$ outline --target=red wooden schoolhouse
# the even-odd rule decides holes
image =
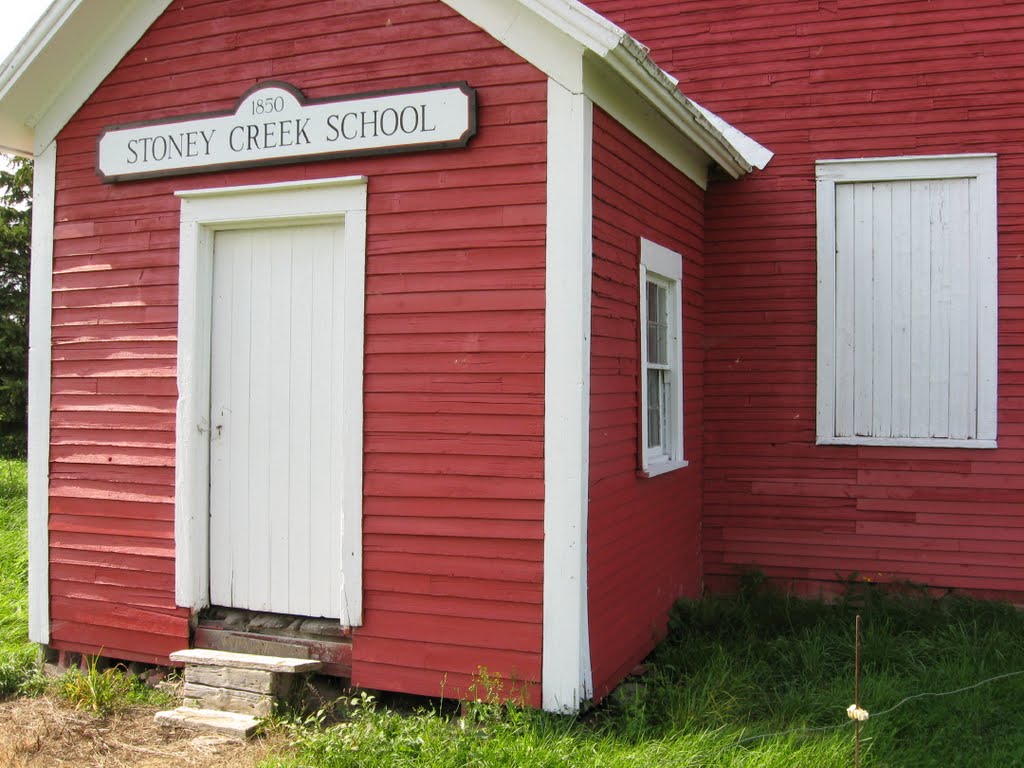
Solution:
[[[854,575],[1018,598],[1024,591],[1024,403],[1020,113],[1022,10],[1000,3],[941,0],[871,4],[810,0],[740,4],[714,0],[394,0],[137,0],[128,4],[57,0],[0,70],[0,148],[35,158],[30,375],[30,636],[51,649],[163,664],[175,650],[236,640],[302,646],[359,686],[429,695],[466,696],[479,670],[503,677],[544,708],[568,712],[612,689],[663,637],[670,605],[755,567],[810,592]]]

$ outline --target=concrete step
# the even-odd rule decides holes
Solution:
[[[214,732],[240,740],[246,740],[255,734],[259,726],[259,719],[250,715],[223,711],[190,707],[180,707],[176,709],[158,712],[155,716],[155,720],[159,725],[187,728],[199,731]]]

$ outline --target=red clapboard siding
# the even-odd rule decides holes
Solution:
[[[668,609],[681,595],[696,596],[700,583],[699,530],[702,449],[701,445],[703,310],[703,192],[599,109],[595,109],[594,142],[594,249],[591,359],[590,496],[588,548],[588,581],[591,658],[596,697],[601,698],[647,654],[664,631]],[[639,437],[639,244],[641,236],[684,254],[684,301],[685,451],[690,467],[651,479],[637,477]]]
[[[1024,155],[1020,142],[1024,119],[1017,105],[1024,82],[1024,5],[993,0],[912,0],[901,3],[825,3],[809,0],[738,3],[727,0],[587,0],[589,5],[622,25],[652,50],[653,58],[680,78],[682,90],[776,152],[769,167],[738,182],[713,182],[707,202],[706,321],[706,465],[703,554],[709,585],[721,589],[743,568],[758,567],[811,593],[853,572],[877,581],[908,580],[1019,600],[1024,593],[1024,541],[1016,534],[1024,523],[1022,361],[1024,354],[1024,262],[1019,258],[1024,227]],[[815,446],[815,160],[830,158],[963,153],[997,152],[999,211],[999,449],[987,451]]]
[[[214,0],[173,5],[147,32],[59,135],[55,244],[51,528],[53,645],[166,662],[166,653],[189,643],[184,613],[149,624],[146,613],[173,608],[173,527],[178,221],[176,190],[355,175],[369,176],[366,341],[365,624],[354,633],[353,680],[357,685],[429,694],[466,692],[479,667],[530,686],[539,697],[543,531],[543,361],[546,168],[546,85],[544,76],[440,2],[429,0],[369,0],[362,3]],[[252,84],[268,79],[289,81],[313,98],[465,80],[479,92],[479,132],[467,149],[291,165],[105,185],[94,175],[96,135],[105,125],[229,109]]]

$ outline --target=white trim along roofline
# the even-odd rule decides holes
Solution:
[[[703,188],[707,185],[706,161],[714,161],[736,179],[757,168],[762,170],[773,156],[771,152],[728,123],[680,93],[677,80],[655,64],[646,48],[622,29],[576,0],[444,0],[447,4],[570,91],[586,95]],[[698,167],[683,156],[697,150],[706,160]],[[667,146],[659,127],[667,124],[675,135],[671,144]],[[607,87],[610,80],[618,87]]]
[[[0,151],[32,157],[49,145],[87,99],[170,4],[170,0],[55,0],[0,67]]]
[[[735,178],[767,164],[772,153],[678,91],[677,81],[653,62],[646,48],[620,28],[576,0],[445,0],[446,4],[533,64],[572,93],[585,93],[620,120],[616,104],[590,90],[595,77],[580,77],[579,58],[598,63],[601,77],[610,76],[628,90],[634,91],[648,108],[675,130],[677,141],[694,146]],[[168,6],[171,0],[55,0],[13,53],[0,66],[0,150],[31,157],[46,147],[123,57]],[[707,177],[679,164],[662,142],[647,142],[704,187]],[[643,120],[625,121],[628,128],[647,141]]]

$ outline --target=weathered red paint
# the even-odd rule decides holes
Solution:
[[[595,109],[594,246],[588,568],[590,639],[595,693],[600,698],[655,644],[675,598],[729,583],[739,569],[756,566],[811,591],[853,572],[874,580],[906,579],[1018,598],[1024,594],[1024,371],[1024,264],[1020,263],[1024,177],[1017,96],[1024,81],[1024,9],[993,0],[914,0],[900,4],[797,0],[741,4],[724,0],[589,0],[652,49],[655,60],[680,77],[682,89],[777,152],[769,169],[738,182],[714,179],[707,196],[604,113]],[[369,177],[366,320],[364,541],[366,623],[353,634],[352,671],[356,685],[429,694],[466,695],[480,666],[513,679],[539,702],[542,636],[546,112],[544,75],[435,0],[368,0],[349,13],[328,0],[175,0],[59,135],[54,264],[50,516],[51,635],[54,648],[156,662],[189,642],[189,615],[175,605],[173,520],[176,374],[178,211],[174,190],[361,174]],[[835,157],[974,152],[998,152],[1000,186],[1000,449],[990,451],[814,446],[815,298],[814,160]],[[343,160],[104,185],[95,176],[95,137],[105,125],[227,109],[254,83],[287,79],[312,98],[465,79],[478,91],[480,131],[467,150]],[[640,236],[683,252],[686,469],[656,478],[638,478],[637,256]]]
[[[540,73],[441,3],[369,0],[344,11],[331,1],[174,2],[59,134],[55,259],[50,556],[54,647],[156,661],[189,644],[188,613],[174,606],[173,467],[175,438],[178,205],[174,190],[359,174],[369,176],[365,406],[365,624],[354,633],[352,671],[356,685],[426,694],[465,693],[479,667],[521,681],[537,702],[540,682],[543,509],[543,355],[546,80]],[[231,108],[250,85],[270,79],[289,81],[311,98],[464,80],[479,91],[479,133],[465,150],[333,161],[104,185],[94,171],[96,133],[106,125]]]
[[[600,699],[646,655],[664,634],[668,609],[680,597],[698,595],[701,573],[699,550],[700,489],[702,480],[703,344],[703,288],[704,274],[703,191],[601,110],[594,109],[594,249],[591,357],[590,502],[588,528],[588,573],[590,640],[595,696]],[[641,236],[684,255],[683,285],[684,451],[689,467],[653,478],[639,477],[639,248]]]
[[[809,592],[851,575],[875,581],[905,580],[1020,599],[1024,592],[1024,376],[1024,262],[1020,259],[1024,202],[1024,157],[1021,153],[1019,95],[1024,79],[1024,52],[1016,43],[1024,30],[1024,7],[990,0],[916,0],[900,3],[860,3],[795,0],[739,4],[722,0],[592,0],[588,4],[622,25],[651,49],[654,58],[680,78],[680,89],[777,152],[767,169],[738,182],[714,182],[708,196],[706,308],[707,344],[705,419],[706,463],[703,551],[709,586],[726,587],[741,568],[758,567]],[[999,448],[992,451],[815,446],[815,215],[814,162],[820,158],[997,152],[999,185]]]

